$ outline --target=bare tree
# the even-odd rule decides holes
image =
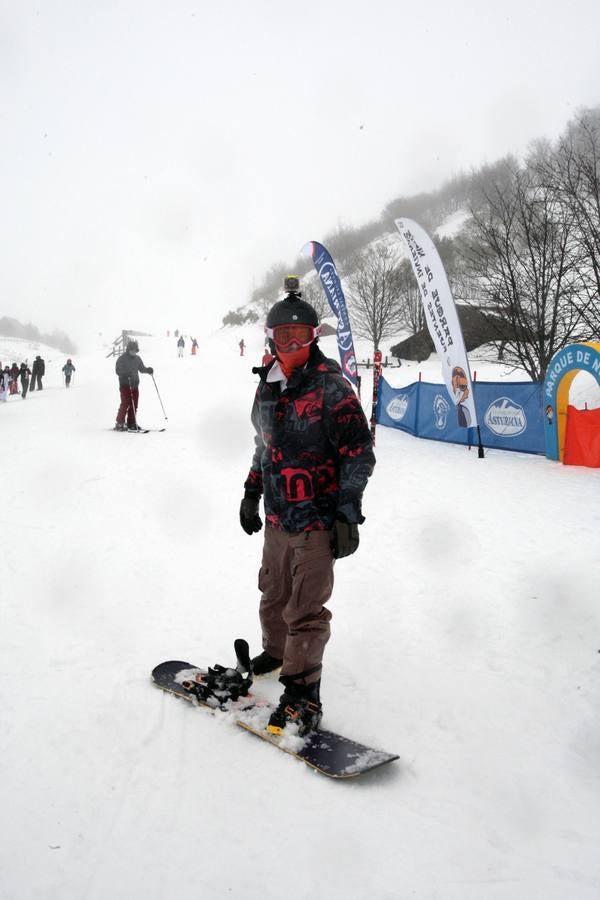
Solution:
[[[400,256],[398,250],[388,242],[377,242],[356,257],[356,267],[347,279],[347,296],[353,328],[356,335],[371,340],[375,349],[379,349],[383,339],[394,335],[402,323],[401,307],[399,302],[400,290],[400,280],[399,276]]]
[[[486,206],[471,211],[473,217],[462,250],[465,268],[464,277],[472,286],[465,294],[478,296],[478,307],[492,314],[487,317],[490,328],[498,330],[498,340],[504,341],[504,357],[507,362],[523,368],[533,380],[542,380],[553,354],[569,343],[580,338],[582,331],[581,316],[574,302],[578,289],[577,259],[572,253],[574,218],[566,213],[555,193],[542,184],[530,169],[514,171],[511,184],[498,185],[486,194]]]
[[[282,289],[285,276],[288,274],[289,270],[285,263],[278,262],[272,266],[265,277],[263,285],[258,288],[254,289],[251,295],[251,301],[257,304],[265,316],[270,308],[277,299]]]
[[[572,218],[574,242],[573,253],[578,256],[578,267],[580,278],[580,290],[573,300],[590,333],[596,336],[600,335],[600,109],[595,109],[581,114],[567,129],[554,150],[548,147],[540,148],[533,163],[535,170],[547,189],[553,191],[563,206],[563,216]]]
[[[301,286],[302,298],[314,308],[320,321],[324,318],[333,314],[319,280],[318,276],[311,279],[302,279]]]
[[[400,265],[398,273],[399,307],[401,326],[413,335],[417,334],[425,328],[425,315],[420,290],[409,260],[404,260]]]

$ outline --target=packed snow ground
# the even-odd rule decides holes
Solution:
[[[177,360],[174,340],[141,340],[141,357],[152,366],[169,417],[165,434],[131,435],[111,432],[118,400],[114,361],[98,354],[78,359],[74,387],[64,390],[59,365],[50,366],[43,393],[0,404],[0,433],[2,437],[0,702],[0,899],[7,900],[161,900],[169,898],[439,898],[443,900],[595,900],[600,894],[600,736],[599,471],[565,467],[538,457],[489,450],[484,461],[462,447],[422,441],[397,431],[378,428],[376,471],[366,492],[360,551],[336,565],[332,631],[323,680],[324,726],[401,755],[401,761],[353,782],[330,781],[230,724],[152,687],[148,674],[156,663],[174,657],[198,664],[231,663],[233,638],[244,635],[259,650],[257,574],[263,537],[244,535],[238,523],[239,502],[253,447],[249,414],[256,379],[249,370],[263,349],[260,331],[244,330],[249,354],[240,359],[235,333],[225,331],[200,345],[200,355]],[[151,378],[143,375],[139,419],[146,426],[165,423]],[[417,366],[392,371],[397,384],[414,381]],[[258,689],[275,698],[279,685],[265,679]],[[327,338],[322,345],[335,358],[335,343]]]

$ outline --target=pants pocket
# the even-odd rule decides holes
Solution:
[[[269,567],[262,566],[259,571],[258,576],[258,588],[261,593],[265,591],[268,584],[270,571]]]

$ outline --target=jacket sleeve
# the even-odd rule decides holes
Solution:
[[[139,356],[137,357],[138,365],[138,371],[142,373],[149,373],[149,368],[145,366],[143,362]]]
[[[329,381],[326,394],[328,401],[326,423],[329,439],[337,452],[339,471],[339,488],[338,515],[350,523],[360,524],[365,521],[362,512],[362,496],[368,480],[375,466],[373,443],[368,422],[357,397],[349,384],[340,376],[333,376]]]
[[[126,362],[123,356],[122,356],[117,359],[115,366],[115,370],[116,374],[120,376],[126,374],[125,365]]]
[[[255,449],[250,470],[244,484],[245,494],[259,498],[263,492],[263,485],[261,459],[265,448],[263,439],[260,419],[259,398],[259,389],[257,389],[251,415],[251,419],[255,429]]]

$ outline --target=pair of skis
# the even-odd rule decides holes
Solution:
[[[160,428],[142,428],[140,427],[134,430],[126,429],[117,429],[115,426],[112,430],[122,433],[137,434],[146,434],[152,432],[158,432],[158,433],[166,431],[166,427]]]

